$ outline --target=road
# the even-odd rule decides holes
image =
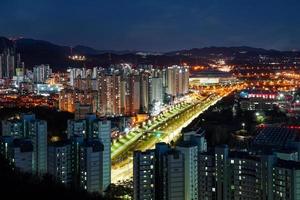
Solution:
[[[177,115],[185,111],[195,104],[200,100],[192,97],[189,101],[185,102],[179,103],[171,107],[164,112],[157,116],[152,119],[148,120],[146,124],[141,127],[136,127],[125,136],[123,136],[113,143],[112,147],[111,148],[112,153],[111,156],[114,163],[115,159],[118,163],[118,157],[132,146],[143,136],[145,132],[149,132],[157,130],[160,126],[164,124],[169,120],[173,118]]]
[[[154,119],[151,125],[140,128],[136,130],[135,135],[131,141],[124,144],[119,148],[114,150],[114,154],[112,154],[113,163],[112,170],[112,182],[115,183],[119,181],[128,179],[132,177],[132,171],[133,166],[132,157],[132,151],[137,150],[142,150],[151,149],[155,147],[155,143],[160,142],[164,142],[169,143],[175,138],[180,136],[181,130],[189,124],[202,113],[210,107],[214,105],[223,98],[238,88],[233,87],[225,91],[219,92],[219,94],[213,94],[209,95],[204,99],[199,100],[180,105],[175,108],[171,109],[169,113],[165,113],[164,115]],[[121,156],[123,152],[125,155]]]

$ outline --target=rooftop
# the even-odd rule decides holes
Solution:
[[[260,130],[258,134],[255,138],[253,142],[254,145],[261,146],[275,147],[276,148],[281,147],[281,148],[287,146],[289,142],[295,141],[297,140],[299,131],[295,129],[282,127],[266,127],[261,130]]]

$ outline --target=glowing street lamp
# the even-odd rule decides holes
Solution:
[[[240,125],[242,125],[243,130],[245,130],[245,126],[246,124],[244,122]]]

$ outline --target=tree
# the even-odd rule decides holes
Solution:
[[[129,180],[120,181],[116,184],[111,184],[105,192],[105,197],[109,199],[133,199],[133,180],[131,179],[127,179]]]

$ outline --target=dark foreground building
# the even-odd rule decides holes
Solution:
[[[165,144],[159,143],[154,150],[149,150],[145,152],[135,152],[134,157],[134,189],[135,199],[152,199],[219,200],[239,200],[243,199],[252,200],[295,200],[300,199],[300,143],[298,139],[298,133],[295,129],[275,127],[268,127],[261,130],[257,136],[253,141],[251,148],[246,151],[238,150],[232,150],[226,145],[218,146],[208,150],[201,139],[204,139],[204,134],[197,134],[197,131],[183,133],[183,141],[178,144],[174,150]]]

